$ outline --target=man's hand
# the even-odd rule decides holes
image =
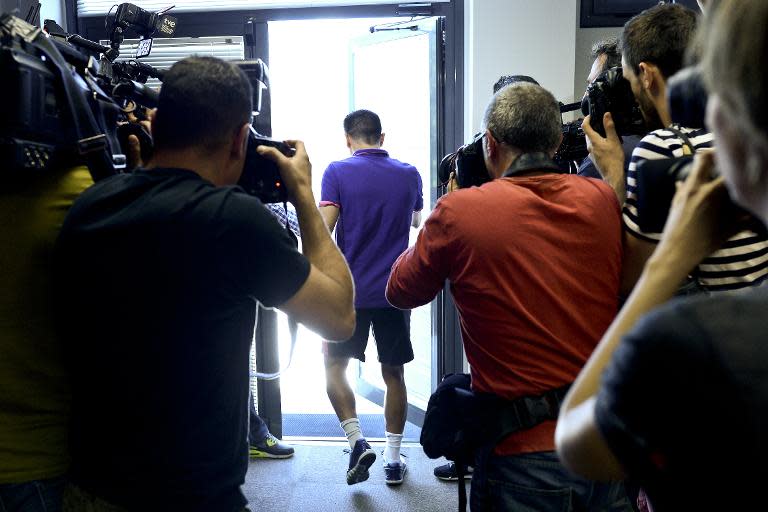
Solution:
[[[257,147],[257,152],[261,155],[273,160],[278,166],[281,176],[286,187],[289,201],[295,205],[297,200],[308,192],[311,194],[311,188],[312,184],[311,175],[311,165],[303,142],[296,140],[288,140],[284,143],[295,149],[295,154],[290,157],[285,156],[276,148],[262,145]]]
[[[128,145],[126,157],[127,159],[127,169],[131,171],[139,167],[143,167],[149,163],[142,158],[140,139],[135,135],[129,135],[127,139]],[[147,111],[146,119],[140,121],[131,111],[128,115],[128,119],[130,123],[134,123],[140,125],[151,138],[151,120],[156,109],[152,109]]]
[[[456,176],[456,172],[454,171],[450,173],[450,174],[446,189],[446,193],[452,192],[460,189]]]
[[[606,112],[603,119],[606,137],[602,136],[592,128],[590,124],[591,116],[586,116],[582,124],[582,128],[586,136],[588,148],[595,166],[608,184],[613,188],[617,195],[620,204],[624,203],[626,195],[624,169],[625,157],[623,148],[610,113]]]
[[[731,202],[721,176],[712,180],[714,165],[714,151],[695,154],[692,171],[685,182],[678,182],[677,188],[659,246],[654,253],[653,258],[679,265],[689,271],[704,259],[722,246],[726,240],[744,228],[745,213]]]

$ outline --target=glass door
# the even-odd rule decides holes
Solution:
[[[438,161],[438,116],[440,109],[438,79],[442,74],[443,51],[442,18],[432,17],[415,21],[405,21],[373,27],[373,32],[352,41],[350,47],[350,111],[366,108],[379,114],[386,137],[384,147],[393,158],[412,164],[418,169],[422,177],[424,201],[422,221],[428,217],[436,200],[436,176]],[[433,385],[437,380],[437,370],[434,363],[438,340],[439,306],[437,300],[413,310],[411,314],[411,336],[415,360],[405,365],[405,378],[409,400],[408,420],[421,427],[423,416]],[[375,346],[371,341],[366,354],[366,363],[359,363],[357,375],[357,392],[379,405],[383,405],[384,385],[377,359]],[[410,245],[415,242],[418,230],[411,229]]]

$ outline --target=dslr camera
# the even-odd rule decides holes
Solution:
[[[262,145],[274,147],[286,156],[293,156],[295,150],[283,142],[259,134],[255,129],[251,126],[248,141],[246,160],[238,185],[248,193],[257,197],[264,203],[287,203],[287,191],[283,183],[277,164],[257,152],[257,146]]]
[[[587,87],[586,94],[582,102],[582,111],[585,116],[590,114],[590,126],[602,136],[606,136],[605,129],[603,125],[603,117],[606,112],[611,113],[618,135],[643,135],[648,132],[639,106],[633,95],[630,84],[623,76],[622,67],[614,67],[605,71]]]
[[[480,132],[474,136],[472,141],[460,147],[456,151],[445,156],[441,161],[438,168],[438,177],[441,184],[446,185],[449,181],[452,173],[455,177],[457,185],[461,188],[466,188],[474,186],[479,186],[491,180],[489,172],[485,165],[483,153],[482,142],[484,136],[484,132]]]

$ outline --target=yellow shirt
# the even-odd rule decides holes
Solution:
[[[52,313],[56,306],[51,299],[51,266],[54,243],[67,211],[77,196],[93,182],[86,167],[77,167],[57,172],[52,171],[9,184],[5,177],[0,177],[0,483],[12,483],[60,476],[68,469],[68,458],[66,442],[70,399],[62,347],[54,336]]]

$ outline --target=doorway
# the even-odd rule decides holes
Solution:
[[[438,80],[441,48],[440,17],[413,20],[399,18],[281,21],[268,22],[268,33],[272,135],[275,139],[296,138],[304,141],[313,166],[313,189],[318,200],[323,172],[329,163],[350,156],[345,145],[342,121],[346,113],[359,108],[367,108],[378,113],[387,136],[385,147],[393,157],[414,164],[422,175],[424,202],[423,219],[428,216],[436,200],[435,174],[438,160]],[[320,337],[300,326],[291,365],[282,375],[278,392],[263,397],[264,401],[280,400],[283,436],[290,438],[331,438],[343,436],[325,391],[325,381]],[[416,359],[404,367],[409,397],[409,413],[404,436],[409,440],[417,440],[427,401],[437,377],[433,363],[438,337],[436,305],[432,304],[413,310],[411,334]],[[383,384],[372,339],[364,363],[350,362],[348,379],[356,389],[357,408],[364,434],[372,439],[383,436]],[[291,339],[286,316],[278,312],[276,316],[279,359],[284,366],[289,358]],[[415,242],[417,230],[412,230],[411,243]]]

